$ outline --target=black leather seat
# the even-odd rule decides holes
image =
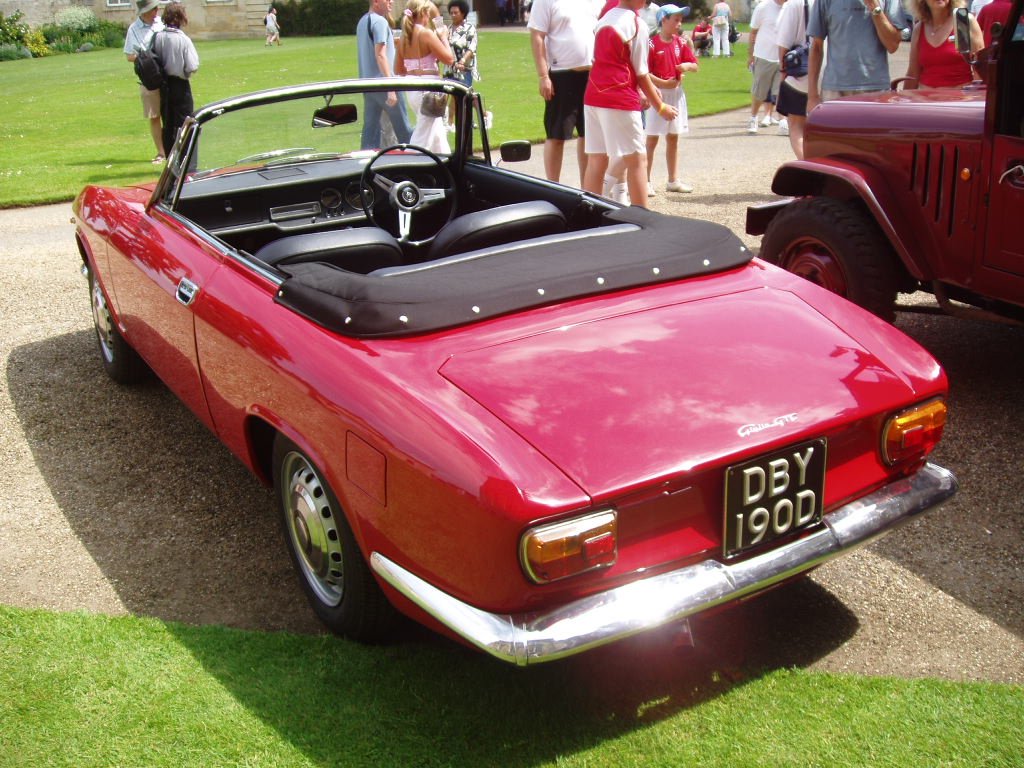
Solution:
[[[550,202],[539,200],[512,204],[466,214],[455,219],[441,230],[430,245],[427,257],[428,261],[492,246],[508,244],[521,240],[566,232],[567,227],[564,214]]]
[[[353,272],[366,274],[376,269],[398,265],[403,262],[403,253],[399,244],[393,236],[378,228],[353,228],[295,235],[278,239],[262,247],[254,254],[255,258],[271,266],[280,266],[309,262],[323,262]]]

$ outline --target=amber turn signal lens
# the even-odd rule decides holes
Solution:
[[[525,571],[532,580],[538,583],[546,583],[595,569],[613,565],[617,557],[617,520],[615,511],[607,510],[560,522],[543,525],[528,530],[522,538],[520,549],[521,560]]]
[[[887,421],[883,434],[882,447],[883,459],[890,465],[922,458],[932,451],[941,438],[946,421],[947,409],[945,401],[941,399],[934,399],[896,414]]]

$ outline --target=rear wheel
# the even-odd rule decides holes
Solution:
[[[810,198],[793,202],[773,219],[764,236],[760,256],[764,259],[850,300],[890,322],[894,319],[898,280],[896,255],[876,223],[863,211],[851,205],[829,198]]]
[[[279,436],[274,445],[274,483],[283,527],[293,562],[300,576],[301,584],[315,612],[323,623],[334,632],[365,642],[379,640],[387,636],[393,628],[397,615],[378,585],[360,551],[338,500],[321,473],[304,453],[286,438]]]
[[[127,342],[120,333],[110,312],[105,295],[91,268],[88,272],[91,305],[96,335],[102,363],[107,375],[117,383],[127,385],[137,383],[148,376],[149,370],[144,361]]]

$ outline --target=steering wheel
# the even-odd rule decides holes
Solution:
[[[369,221],[375,226],[391,233],[403,244],[419,245],[433,240],[441,229],[454,218],[457,209],[455,180],[450,170],[438,156],[424,148],[409,144],[398,144],[380,149],[363,169],[360,182],[360,200]],[[440,170],[445,186],[438,188],[422,188],[408,178],[394,179],[375,169],[375,165],[383,156],[400,153],[404,155],[411,153],[426,156]],[[447,217],[437,225],[429,236],[417,241],[411,240],[414,213],[418,218],[435,205],[447,203]],[[384,191],[389,207],[397,213],[397,233],[382,224],[375,213],[374,189]]]

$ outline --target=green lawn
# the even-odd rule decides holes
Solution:
[[[0,63],[6,105],[0,127],[0,208],[70,200],[87,183],[122,185],[155,178],[157,171],[148,161],[154,152],[141,111],[134,74],[120,51],[107,49],[89,53]],[[197,106],[240,93],[281,85],[349,77],[357,74],[354,37],[329,38],[289,38],[281,48],[267,49],[261,40],[238,40],[197,43],[202,65],[192,82]],[[542,110],[526,33],[482,32],[480,45],[482,76],[479,88],[495,118],[493,140],[519,139],[542,140]],[[745,46],[736,57],[720,60],[701,59],[703,70],[686,78],[689,113],[694,117],[748,104],[749,75],[745,70]]]
[[[329,766],[552,766],[737,767],[746,766],[971,766],[1019,767],[1024,759],[1024,694],[1013,686],[877,679],[777,670],[736,683],[717,673],[694,674],[673,653],[620,655],[613,665],[584,658],[520,671],[431,637],[397,646],[364,647],[335,638],[256,633],[138,619],[27,611],[0,607],[0,766]]]

